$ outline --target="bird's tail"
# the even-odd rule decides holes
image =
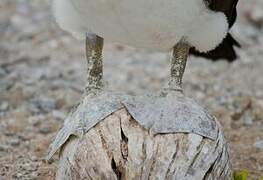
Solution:
[[[228,33],[228,35],[224,39],[220,45],[215,49],[206,53],[201,53],[196,50],[193,48],[190,49],[190,54],[192,54],[198,56],[204,57],[212,60],[215,61],[222,59],[225,59],[229,61],[229,62],[233,62],[237,57],[237,55],[234,49],[234,46],[239,47],[241,47],[239,43],[234,39],[230,33]]]

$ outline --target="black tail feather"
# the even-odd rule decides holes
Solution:
[[[234,46],[239,47],[241,47],[239,43],[233,38],[231,34],[228,34],[221,44],[216,48],[213,50],[206,53],[201,53],[196,50],[194,49],[196,48],[191,48],[190,50],[190,54],[192,54],[198,56],[204,57],[212,60],[215,61],[222,59],[226,59],[227,61],[232,62],[237,59],[237,55],[234,49]]]

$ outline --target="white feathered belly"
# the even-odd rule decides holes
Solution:
[[[55,16],[61,27],[75,34],[84,34],[87,32],[92,32],[110,41],[126,44],[137,47],[161,50],[169,50],[184,36],[189,43],[201,51],[207,51],[216,47],[222,40],[225,36],[227,31],[227,24],[225,16],[220,13],[215,13],[207,9],[202,0],[54,0],[54,10]]]

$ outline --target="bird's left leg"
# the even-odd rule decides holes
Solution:
[[[137,122],[142,125],[145,129],[149,129],[149,132],[158,133],[192,133],[201,135],[212,139],[216,139],[217,135],[217,130],[215,122],[212,116],[208,115],[206,111],[199,105],[193,100],[187,97],[183,94],[182,85],[182,80],[185,69],[188,56],[189,49],[189,45],[186,41],[182,40],[178,44],[174,46],[173,53],[171,60],[171,75],[168,88],[167,88],[160,92],[159,96],[156,96],[156,94],[139,97],[135,97],[124,102],[123,103],[128,111]]]
[[[103,86],[103,63],[102,58],[103,42],[103,38],[100,37],[94,34],[87,34],[86,39],[86,48],[87,68],[87,82],[85,90],[87,94],[88,92],[95,90],[100,90]]]
[[[174,46],[171,60],[170,81],[169,79],[168,89],[172,90],[181,91],[182,91],[182,82],[183,76],[185,69],[188,56],[190,47],[187,42],[183,39],[180,42]]]

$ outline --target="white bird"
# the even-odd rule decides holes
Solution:
[[[53,0],[53,10],[57,23],[65,30],[72,33],[76,38],[85,38],[86,33],[91,33],[108,41],[121,43],[140,48],[152,49],[160,51],[168,51],[172,49],[182,42],[187,45],[185,54],[187,55],[190,47],[194,47],[189,51],[194,54],[203,56],[214,59],[225,58],[231,61],[235,59],[236,55],[233,46],[238,44],[228,32],[235,21],[236,17],[236,10],[237,0]],[[184,60],[187,56],[182,54]],[[179,54],[175,52],[174,55]]]

